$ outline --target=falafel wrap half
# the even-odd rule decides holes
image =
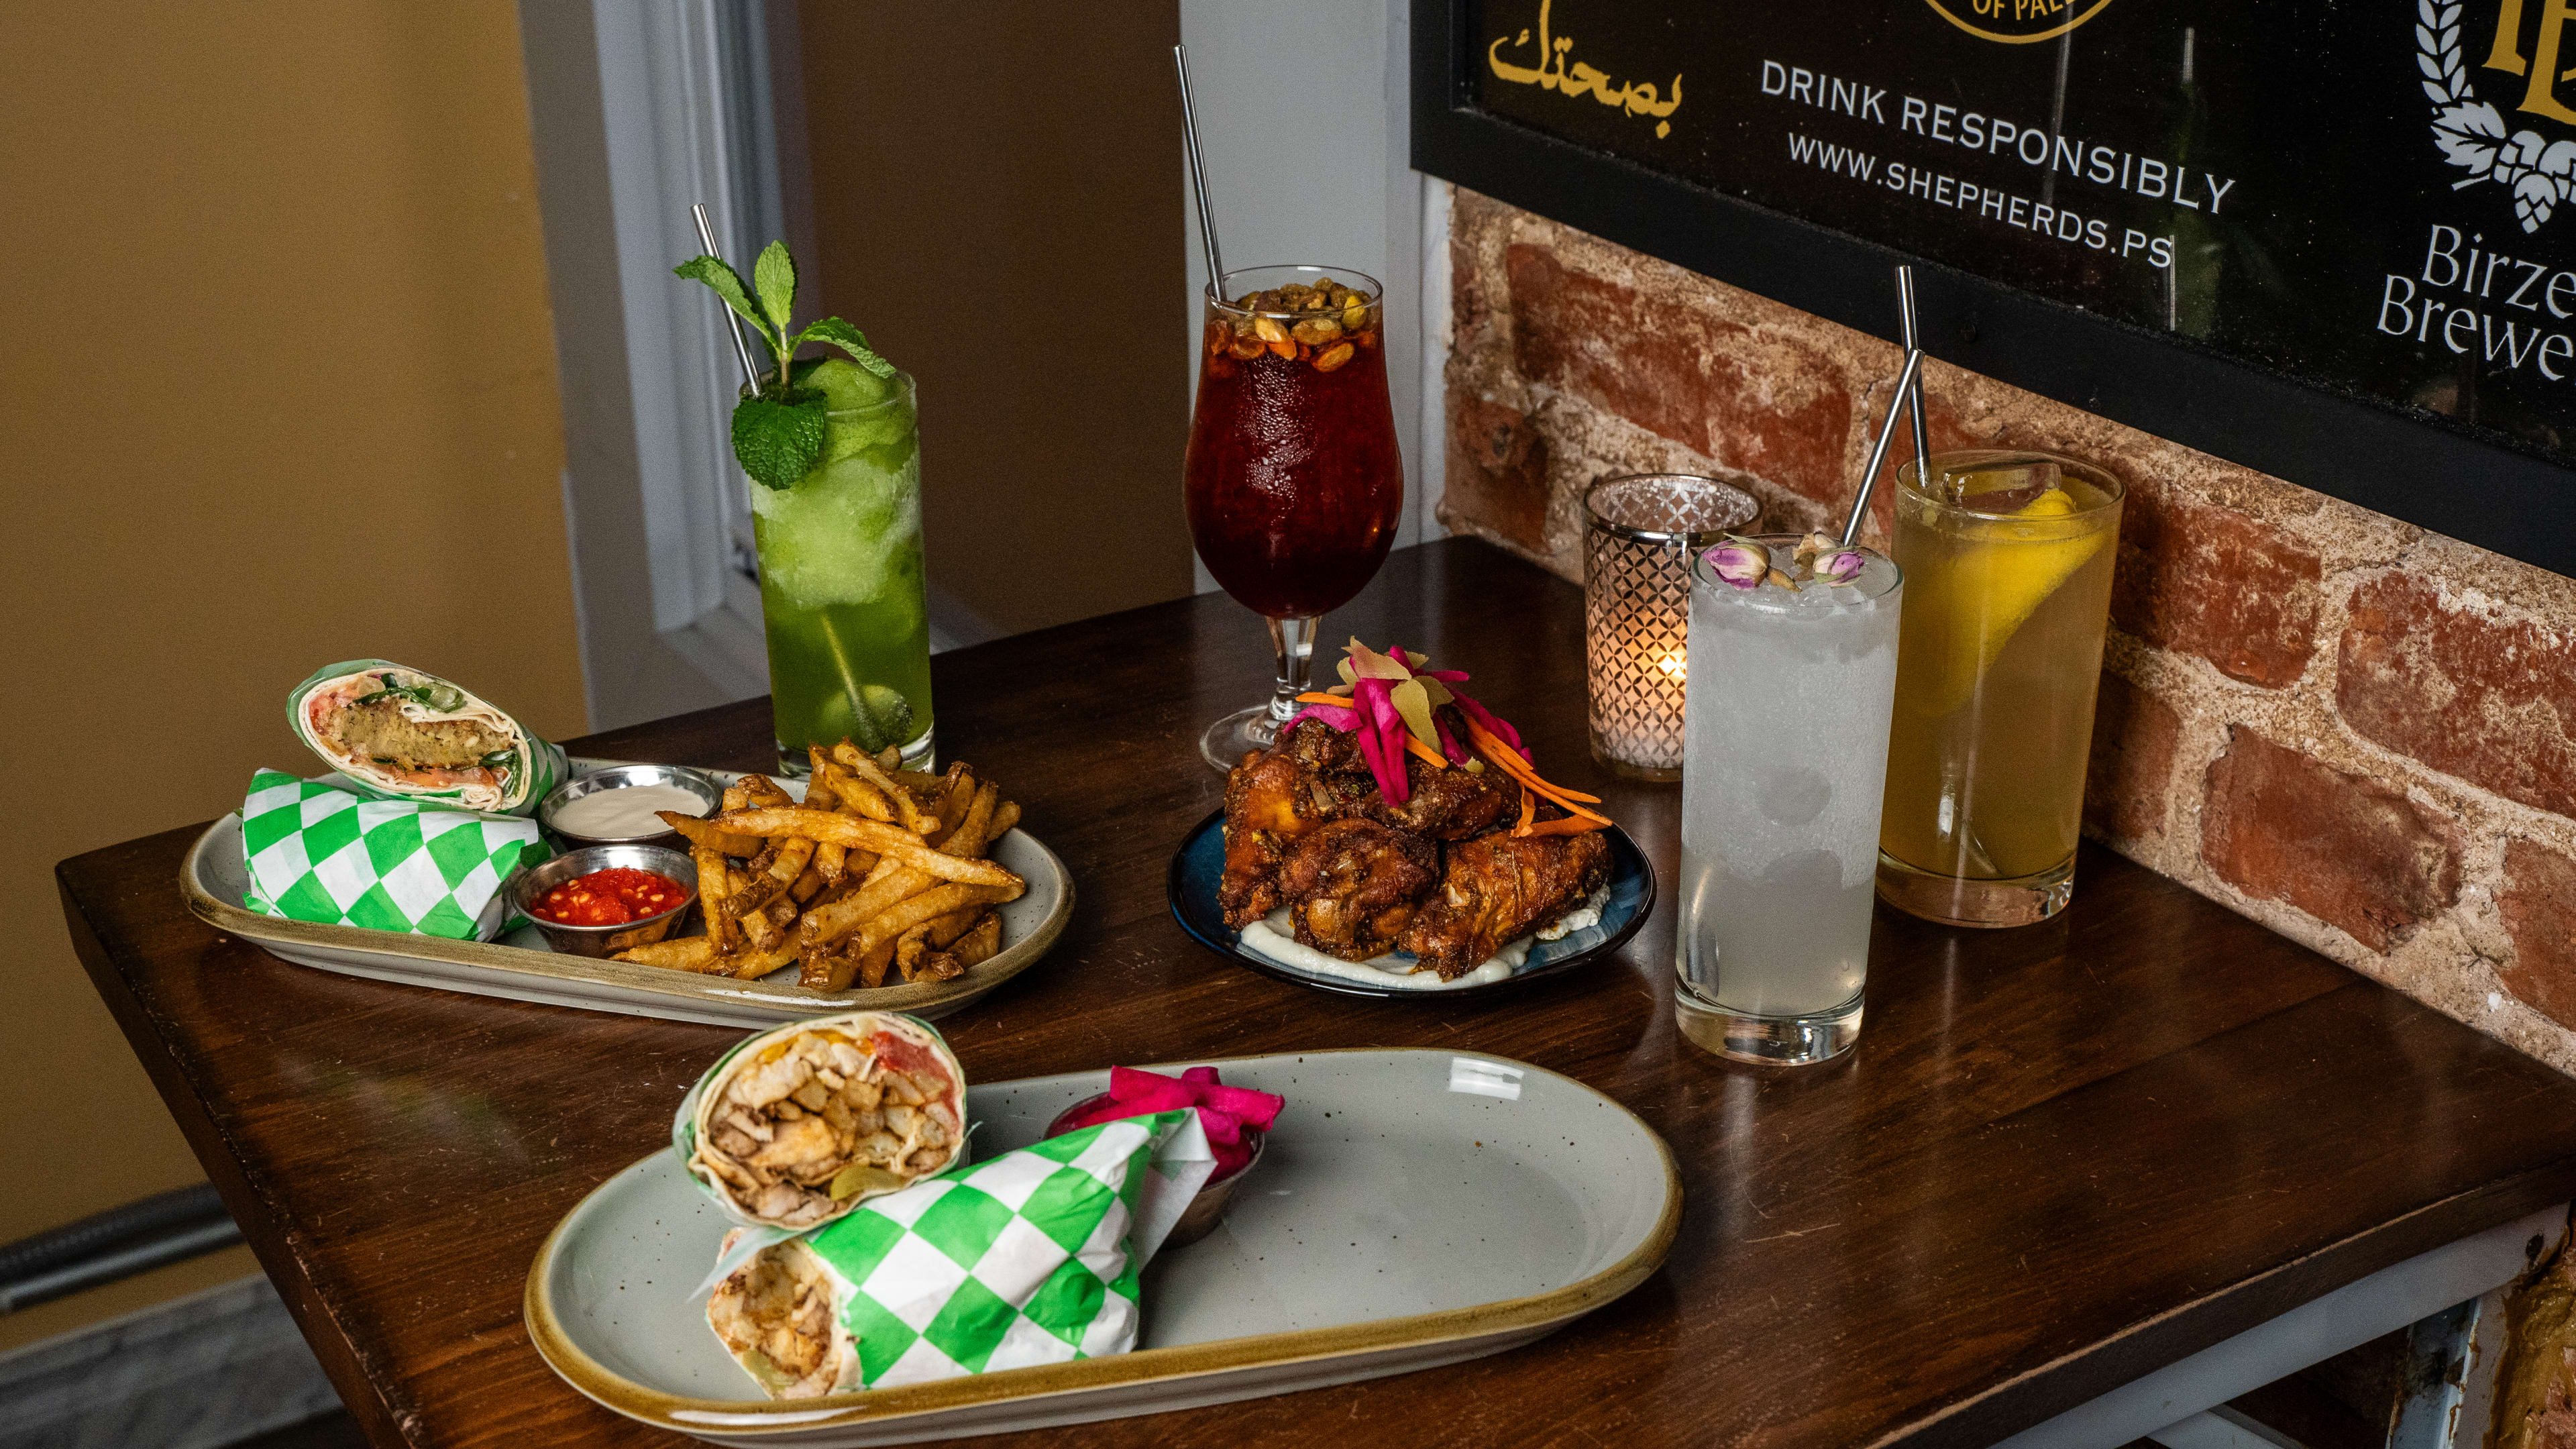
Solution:
[[[388,798],[456,805],[480,813],[527,815],[570,771],[563,749],[535,735],[513,717],[446,680],[378,658],[326,665],[290,692],[287,711],[298,737],[330,766],[373,794]]]
[[[674,1151],[733,1223],[795,1232],[832,1221],[864,1202],[943,1172],[960,1160],[966,1147],[965,1075],[943,1038],[924,1021],[894,1013],[859,1010],[754,1034],[717,1062],[684,1099],[674,1122]]]

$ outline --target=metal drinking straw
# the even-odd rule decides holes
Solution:
[[[1186,153],[1192,179],[1211,295],[1222,295],[1224,273],[1203,160],[1185,46],[1176,44],[1173,49],[1184,115]]]
[[[1874,444],[1841,538],[1841,545],[1847,548],[1854,544],[1864,521],[1873,489],[1901,414],[1916,383],[1924,356],[1918,348],[1908,348],[1886,416]]]
[[[728,305],[722,309],[731,329],[733,344],[744,375],[745,384],[757,391],[759,384],[757,368],[744,333],[741,320]],[[692,212],[706,254],[722,261],[723,257],[715,239],[707,210],[703,203],[693,203]]]
[[[1928,490],[1931,486],[1928,474],[1928,441],[1922,383],[1919,374],[1907,395],[1913,444],[1918,470],[1918,485]],[[1901,264],[1895,268],[1899,298],[1902,344],[1910,352],[1919,350],[1917,314],[1911,265]]]

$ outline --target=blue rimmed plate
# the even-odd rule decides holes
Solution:
[[[1557,975],[1611,954],[1641,927],[1653,908],[1656,887],[1652,867],[1625,832],[1614,826],[1607,831],[1610,849],[1608,896],[1599,921],[1554,941],[1534,942],[1527,958],[1511,976],[1475,985],[1441,989],[1408,988],[1328,975],[1270,959],[1241,946],[1238,930],[1225,924],[1218,900],[1224,850],[1223,815],[1219,810],[1193,828],[1172,860],[1168,877],[1169,904],[1176,920],[1192,938],[1247,968],[1279,980],[1332,993],[1382,999],[1454,1000],[1509,989],[1536,979]]]

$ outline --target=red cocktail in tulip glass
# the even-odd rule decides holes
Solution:
[[[1279,666],[1273,699],[1217,721],[1202,738],[1202,753],[1218,770],[1231,770],[1247,751],[1267,749],[1307,687],[1317,618],[1353,598],[1381,566],[1392,543],[1403,500],[1403,477],[1387,383],[1381,287],[1362,273],[1317,267],[1285,266],[1230,271],[1207,297],[1198,397],[1185,462],[1187,516],[1198,555],[1225,591],[1268,620]]]

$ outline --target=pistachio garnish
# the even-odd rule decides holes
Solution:
[[[1333,372],[1347,365],[1358,351],[1377,346],[1381,308],[1358,290],[1325,276],[1312,285],[1297,283],[1243,295],[1225,309],[1212,309],[1205,345],[1211,371],[1220,376],[1231,375],[1233,363],[1252,363],[1267,356],[1310,365],[1320,372]]]

